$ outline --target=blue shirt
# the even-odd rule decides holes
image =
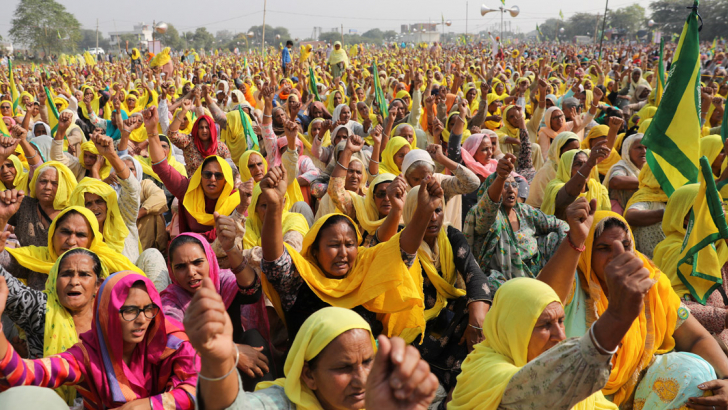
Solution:
[[[282,62],[283,64],[290,63],[291,61],[290,53],[288,47],[285,47],[282,52]]]

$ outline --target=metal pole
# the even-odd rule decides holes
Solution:
[[[262,35],[261,54],[264,55],[265,53],[265,22],[266,16],[267,0],[264,0],[264,11],[263,20]]]
[[[597,39],[598,33],[598,26],[599,14],[597,14],[596,18],[595,31],[594,38],[594,42],[595,44]]]
[[[501,21],[500,34],[500,38],[502,42],[504,40],[503,31],[503,15],[505,11],[503,6],[499,7],[499,8],[501,12]]]
[[[599,59],[601,62],[601,52],[603,40],[605,32],[605,28],[607,12],[608,8],[608,1],[610,0],[606,0],[605,9],[601,34],[599,45]]]

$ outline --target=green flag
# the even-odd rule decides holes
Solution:
[[[559,12],[560,19],[561,18],[563,21],[564,19],[564,15],[561,9]]]
[[[240,105],[238,105],[238,110],[243,128],[247,144],[248,150],[252,150],[259,151],[258,139],[253,128],[250,120],[247,113],[245,113]]]
[[[721,127],[721,136],[723,141],[725,142],[728,137],[728,110],[727,108],[724,112],[723,119]]]
[[[664,92],[665,84],[665,76],[664,53],[664,46],[665,40],[662,36],[660,43],[660,50],[658,64],[657,68],[658,76],[656,96],[655,101],[655,105],[659,106],[662,96]]]
[[[11,99],[13,115],[18,115],[18,109],[20,101],[19,96],[20,94],[17,87],[14,77],[14,72],[12,60],[8,56],[8,69],[9,71],[8,75],[10,88],[9,86],[10,91]]]
[[[51,137],[55,136],[58,125],[60,113],[54,103],[54,97],[52,93],[49,88],[45,85],[44,89],[46,96],[46,102],[47,110],[49,113],[49,125],[51,129]]]
[[[646,156],[647,163],[668,197],[678,188],[688,183],[698,182],[701,131],[700,116],[700,72],[698,18],[697,10],[698,0],[694,0],[694,4],[685,24],[674,56],[670,74],[662,100],[642,142],[648,148]]]
[[[317,84],[313,69],[309,66],[309,79],[308,83],[309,89],[309,93],[315,97],[315,101],[321,101],[320,95],[319,95],[318,91]]]
[[[373,64],[373,71],[375,90],[375,100],[379,108],[379,111],[383,119],[386,119],[389,115],[387,102],[384,96],[380,83],[378,75],[378,70],[375,61]]]

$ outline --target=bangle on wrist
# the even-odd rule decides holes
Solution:
[[[235,363],[232,367],[230,371],[229,371],[224,375],[220,377],[214,378],[210,378],[202,375],[200,371],[197,372],[199,378],[211,382],[220,381],[226,378],[235,371],[239,362],[239,356],[240,354],[238,348],[233,342],[233,346],[236,352],[236,358]],[[197,352],[195,352],[195,355],[197,355]]]
[[[612,355],[616,354],[619,348],[619,345],[612,350],[608,350],[599,344],[594,333],[594,325],[596,324],[596,320],[592,325],[589,330],[590,337],[594,345],[601,354],[606,355]]]
[[[585,251],[586,249],[585,245],[583,244],[579,247],[576,246],[571,239],[570,234],[570,230],[566,232],[566,238],[568,243],[570,247],[580,253]]]
[[[577,170],[577,174],[586,179],[587,179],[587,176],[583,175],[580,171],[581,170]]]
[[[482,331],[483,329],[482,327],[478,327],[471,324],[468,324],[468,326],[469,326],[477,330],[478,330]]]

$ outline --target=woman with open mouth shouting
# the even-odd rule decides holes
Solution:
[[[90,330],[80,335],[77,343],[64,352],[40,360],[23,360],[7,341],[4,334],[0,334],[0,389],[24,385],[54,388],[65,386],[76,386],[85,408],[116,408],[120,407],[194,409],[195,386],[197,381],[195,353],[180,323],[166,317],[160,308],[161,302],[153,283],[147,278],[134,272],[122,271],[109,276],[100,286],[94,307]],[[4,310],[9,293],[5,278],[0,278],[0,310]]]

